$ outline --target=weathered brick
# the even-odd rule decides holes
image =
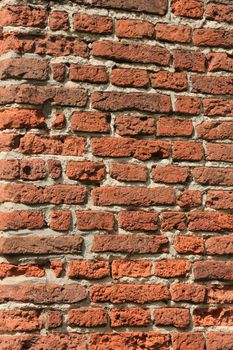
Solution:
[[[204,253],[204,239],[201,237],[193,236],[179,235],[177,236],[176,236],[174,241],[173,243],[174,247],[179,254],[200,254]]]
[[[180,137],[191,136],[193,132],[193,125],[191,120],[189,120],[181,118],[176,118],[160,117],[158,121],[157,122],[157,128],[156,130],[157,136],[164,137]]]
[[[15,159],[1,159],[0,162],[0,179],[3,180],[10,180],[15,179],[19,177],[19,172],[20,168],[19,165],[19,161]]]
[[[42,159],[33,158],[31,159],[24,159],[20,161],[20,178],[26,180],[35,180],[44,179],[46,176],[47,171],[46,173],[45,161]]]
[[[158,222],[158,215],[157,213],[152,211],[148,212],[144,211],[120,211],[118,216],[119,226],[125,230],[130,231],[156,231],[158,227],[157,220]]]
[[[233,289],[231,285],[210,285],[207,290],[207,301],[208,303],[219,304],[228,304],[233,302],[233,296],[232,291]]]
[[[154,118],[150,117],[139,116],[139,117],[131,115],[120,115],[115,118],[115,123],[116,131],[119,135],[123,136],[152,135],[155,133],[155,122]]]
[[[112,276],[114,279],[118,279],[124,277],[135,277],[133,278],[142,277],[150,277],[152,274],[152,262],[149,260],[126,260],[116,259],[118,260],[113,260],[111,266]]]
[[[146,182],[148,177],[147,170],[145,166],[137,164],[121,163],[112,163],[111,167],[110,168],[110,176],[115,179],[119,181],[133,181],[133,182],[137,181],[142,182]]]
[[[202,143],[195,142],[191,141],[174,141],[173,146],[173,159],[179,161],[201,161],[204,155],[204,151],[203,148]]]
[[[68,30],[69,28],[69,17],[67,12],[63,11],[52,11],[49,15],[48,22],[50,29],[54,31],[59,30]]]
[[[93,43],[92,52],[94,56],[100,57],[118,62],[135,62],[147,64],[152,63],[164,66],[168,65],[170,57],[170,54],[168,50],[159,46],[155,46],[143,44],[130,44],[121,42],[113,41],[107,40],[109,41],[98,41]]]
[[[232,13],[233,11],[233,6],[230,4],[219,3],[215,3],[211,2],[213,3],[208,3],[206,8],[205,13],[207,19],[216,21],[221,22],[227,22],[232,23],[233,21]]]
[[[149,83],[149,77],[147,71],[141,69],[115,68],[111,70],[110,81],[113,85],[140,88],[147,87]]]
[[[108,34],[112,33],[113,27],[112,19],[111,18],[107,16],[91,15],[84,13],[75,13],[73,17],[73,22],[74,30],[78,31],[83,32],[98,34]]]
[[[204,9],[204,5],[202,1],[196,0],[189,0],[188,2],[185,0],[173,0],[171,6],[173,13],[177,16],[187,17],[194,18],[201,18],[203,15]],[[178,349],[173,349],[176,350]],[[179,349],[182,350],[184,349]]]
[[[68,231],[71,225],[71,212],[68,210],[61,210],[57,209],[59,210],[52,210],[50,213],[50,226],[53,230],[60,231]]]
[[[95,205],[103,205],[107,206],[116,205],[129,205],[140,206],[163,205],[170,205],[174,204],[175,200],[175,194],[173,189],[168,187],[151,188],[133,187],[125,187],[121,186],[117,187],[106,186],[99,188],[95,188],[92,192],[92,198]]]
[[[78,211],[76,212],[77,220],[77,227],[81,230],[87,231],[92,230],[100,230],[113,231],[114,229],[114,215],[112,212],[98,211]]]
[[[82,161],[69,161],[67,162],[66,173],[67,177],[71,179],[82,181],[100,181],[104,179],[105,175],[105,167],[104,163],[100,162]]]
[[[152,23],[145,21],[130,19],[120,19],[116,21],[116,34],[118,37],[127,38],[139,39],[144,38],[153,38],[155,35],[154,26]]]
[[[229,144],[223,143],[207,143],[206,148],[206,159],[209,160],[222,161],[229,162],[233,162],[233,143],[227,143]]]
[[[233,115],[233,103],[231,99],[224,100],[224,99],[211,98],[207,98],[203,100],[205,114],[211,117],[219,116],[232,117]]]
[[[233,58],[228,54],[223,52],[221,53],[210,53],[207,55],[208,65],[208,71],[214,72],[217,71],[226,71],[233,72]]]
[[[186,183],[189,177],[189,168],[187,167],[182,167],[170,165],[166,165],[168,166],[158,166],[152,169],[152,178],[154,182],[174,183]]]
[[[210,211],[194,211],[189,213],[189,224],[188,226],[189,230],[193,231],[197,231],[220,232],[229,231],[233,230],[233,215],[231,214],[226,214],[218,212]]]
[[[196,261],[193,265],[194,276],[196,280],[201,280],[205,279],[214,280],[233,281],[233,263],[232,261],[210,260],[205,260],[201,261]]]
[[[52,329],[57,328],[61,326],[62,326],[63,318],[62,320],[62,315],[61,311],[59,311],[51,310],[47,312],[46,317],[46,329]]]
[[[154,312],[154,322],[156,326],[173,326],[177,328],[184,328],[188,326],[190,322],[190,318],[189,309],[181,308],[173,308],[169,307],[171,308],[156,308]]]
[[[191,42],[191,36],[192,32],[191,27],[171,24],[161,23],[157,23],[155,27],[156,33],[156,39],[160,41],[164,41],[178,43],[187,43]]]
[[[201,123],[196,127],[196,130],[198,137],[204,139],[208,140],[223,139],[233,139],[233,122],[215,121],[205,121]]]
[[[141,304],[151,302],[167,300],[169,296],[169,291],[166,285],[160,284],[118,284],[116,285],[97,285],[91,286],[90,291],[90,297],[92,302],[104,302],[108,301],[109,302],[119,304],[117,303],[131,302]]]
[[[179,212],[169,211],[171,212],[162,212],[161,216],[160,217],[161,225],[161,229],[162,231],[181,230],[181,231],[186,229],[186,217],[185,213]]]
[[[181,208],[185,210],[189,210],[192,208],[193,208],[201,206],[202,202],[202,194],[200,191],[196,190],[184,190],[179,196],[177,200],[177,203]]]
[[[206,240],[206,250],[207,254],[213,255],[217,254],[218,255],[222,255],[233,254],[233,237],[231,236],[214,236],[216,237],[211,237]]]
[[[154,236],[150,236],[139,234],[129,235],[123,234],[119,234],[113,235],[107,234],[109,235],[104,235],[94,236],[92,248],[92,252],[110,252],[127,253],[131,253],[131,254],[135,253],[142,254],[151,253],[168,252],[168,240],[166,237]]]
[[[175,112],[177,112],[183,114],[193,115],[197,115],[201,113],[201,99],[197,97],[181,96],[174,96],[176,97],[175,104]]]
[[[132,157],[137,158],[141,160],[147,160],[153,158],[168,158],[170,151],[170,143],[166,141],[146,140],[139,140],[131,138],[107,137],[103,138],[92,138],[92,145],[93,153],[95,156],[108,157]]]
[[[33,331],[40,330],[42,327],[42,317],[39,310],[26,310],[19,309],[15,310],[1,310],[0,313],[0,328],[1,332],[5,332],[5,333],[18,331]]]
[[[169,113],[171,110],[171,103],[170,96],[166,95],[150,93],[150,94],[135,92],[130,93],[111,91],[113,92],[103,92],[97,91],[92,94],[92,104],[93,108],[98,109],[105,111],[111,111],[134,110],[153,112],[165,113]]]
[[[69,74],[69,78],[74,81],[82,82],[95,83],[106,83],[108,80],[107,70],[106,67],[102,66],[86,65],[72,64],[70,65]]]
[[[105,326],[107,324],[108,320],[107,314],[105,310],[100,308],[96,308],[92,307],[94,308],[88,308],[70,309],[67,316],[68,318],[68,323],[70,326],[87,327]]]
[[[45,236],[41,237],[37,236],[33,236],[9,237],[2,237],[0,240],[0,250],[2,254],[16,255],[23,254],[52,254],[75,253],[80,253],[81,251],[83,240],[80,236],[71,235],[69,236],[63,236],[53,237]]]
[[[172,335],[172,339],[173,349],[176,350],[194,350],[198,348],[198,349],[203,350],[205,349],[205,342],[203,334],[200,332],[184,333],[178,332],[180,333],[173,333]]]
[[[164,89],[178,91],[184,91],[188,89],[188,83],[186,74],[183,72],[176,72],[162,71],[158,71],[160,72],[153,73],[151,79],[151,83],[153,88],[157,89]]]
[[[204,54],[200,52],[196,51],[176,50],[174,50],[173,53],[174,64],[174,68],[180,70],[185,70],[197,72],[205,72],[206,70],[206,59]]]
[[[228,186],[232,186],[233,184],[232,175],[233,177],[233,171],[230,167],[226,168],[216,167],[197,167],[192,170],[192,174],[194,178],[195,182],[199,183],[203,185],[213,185]]]
[[[45,275],[45,271],[43,267],[38,265],[33,264],[23,265],[10,264],[6,263],[1,263],[0,266],[0,277],[1,279],[9,277],[17,276],[34,277],[42,277]]]
[[[232,326],[233,324],[233,310],[230,308],[217,308],[211,307],[213,308],[199,308],[194,310],[193,317],[193,321],[195,326],[202,326],[206,327],[211,326]]]
[[[223,350],[227,350],[232,346],[233,342],[233,337],[232,332],[208,332],[206,336],[206,340],[207,350],[219,350],[219,349]]]
[[[43,213],[41,211],[23,210],[17,210],[13,211],[4,212],[2,210],[0,213],[0,229],[4,231],[8,230],[31,229],[40,229],[44,227],[45,227],[45,222]]]
[[[233,93],[233,79],[232,77],[224,76],[219,77],[217,76],[209,76],[196,75],[192,76],[192,91],[197,93],[212,94],[217,95],[221,94],[228,95],[232,95]]]
[[[163,260],[157,261],[155,263],[155,271],[156,276],[162,277],[165,278],[172,278],[180,276],[186,276],[190,271],[190,263],[188,260],[180,259],[165,259],[167,260]]]
[[[46,126],[45,121],[45,117],[42,111],[41,110],[31,109],[16,109],[10,108],[12,109],[6,109],[0,110],[0,129],[34,129],[39,128],[37,129],[42,129]]]
[[[210,190],[207,192],[206,205],[208,207],[218,209],[233,209],[233,191],[222,191],[214,190]]]
[[[37,27],[42,28],[46,26],[47,16],[46,10],[44,8],[40,7],[34,7],[26,5],[7,5],[9,6],[2,7],[0,13],[0,27],[7,26],[18,26]]]
[[[110,275],[110,273],[109,262],[104,260],[73,260],[68,262],[68,276],[72,278],[77,278],[81,279],[94,280],[103,278],[111,276]]]
[[[71,121],[71,126],[74,131],[84,132],[88,132],[107,133],[110,131],[110,116],[108,113],[94,112],[85,111],[81,111],[79,112],[75,112],[72,114]]]
[[[203,28],[201,29],[194,29],[193,37],[194,43],[197,46],[204,46],[217,47],[230,48],[232,45],[233,41],[232,30],[217,29],[209,28]]]
[[[198,303],[203,303],[205,299],[206,291],[206,287],[198,284],[190,283],[174,283],[176,284],[172,284],[171,289],[172,300],[178,302],[183,301],[181,302]]]
[[[0,72],[0,77],[2,80],[6,79],[17,78],[28,79],[43,80],[47,80],[49,76],[48,67],[48,60],[42,60],[31,58],[9,58],[1,61]]]
[[[111,327],[115,327],[136,326],[147,326],[150,322],[150,313],[148,309],[147,309],[131,307],[130,308],[118,309],[111,309],[110,317],[111,323]]]

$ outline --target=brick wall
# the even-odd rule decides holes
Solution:
[[[233,142],[233,25],[233,1],[181,0],[134,0],[18,1],[2,0],[0,6],[0,78],[0,148],[1,152],[0,167],[0,230],[0,279],[0,350],[233,350],[233,259]]]

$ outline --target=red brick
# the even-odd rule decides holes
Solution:
[[[114,285],[97,285],[91,286],[90,291],[90,298],[92,302],[109,302],[118,304],[119,303],[131,302],[141,304],[152,302],[167,300],[169,297],[169,291],[166,285],[160,284],[116,284]]]
[[[116,116],[115,121],[115,125],[116,131],[119,135],[123,136],[127,136],[148,135],[153,135],[155,132],[155,121],[153,117],[135,116],[131,115],[127,114],[129,115],[122,115]]]
[[[78,31],[83,32],[98,34],[111,34],[113,29],[113,25],[112,20],[110,17],[105,16],[91,15],[84,13],[75,13],[73,17],[74,25],[73,23],[74,29],[74,30]]]
[[[110,79],[110,81],[113,85],[138,88],[143,87],[147,87],[149,83],[149,78],[148,74],[146,70],[139,69],[119,68],[113,68],[111,72]]]
[[[19,349],[25,346],[25,343],[29,350],[38,350],[42,349],[45,350],[49,350],[53,348],[57,350],[61,350],[65,348],[72,350],[74,349],[74,347],[79,348],[79,350],[85,350],[86,346],[86,339],[85,335],[81,334],[69,333],[57,333],[47,334],[46,336],[38,334],[32,334],[13,335],[7,336],[2,336],[0,340],[0,345],[4,350],[13,349]]]
[[[4,231],[8,230],[31,229],[39,229],[45,227],[45,222],[43,213],[41,211],[19,210],[14,210],[16,211],[6,212],[1,211],[0,214],[0,219],[1,217],[0,224],[0,229]]]
[[[50,213],[50,226],[53,230],[60,231],[66,231],[70,228],[71,222],[71,212],[68,210],[52,210]]]
[[[0,299],[2,303],[9,301],[33,303],[39,304],[64,303],[76,303],[86,298],[86,292],[84,286],[71,285],[39,284],[24,284],[20,285],[19,284],[15,285],[0,285]]]
[[[77,227],[81,230],[87,231],[92,230],[100,230],[113,231],[114,229],[114,215],[112,212],[96,211],[78,211],[76,212],[77,220]]]
[[[176,50],[174,50],[173,53],[174,64],[174,68],[180,70],[185,70],[197,72],[205,72],[206,70],[206,59],[204,54],[200,52],[196,51]]]
[[[152,112],[167,113],[171,112],[171,101],[169,96],[160,94],[148,93],[142,93],[136,92],[128,93],[112,91],[110,92],[103,92],[97,91],[92,93],[92,104],[93,108],[98,109],[105,111],[121,111],[126,109]]]
[[[203,15],[204,9],[204,5],[202,1],[194,0],[189,0],[188,2],[185,0],[173,0],[171,5],[173,13],[177,16],[187,17],[194,18],[201,18]],[[190,350],[192,349],[188,349],[186,350]]]
[[[81,279],[94,280],[103,278],[111,276],[110,275],[109,262],[104,260],[74,260],[68,262],[68,276],[71,278],[77,278]]]
[[[71,64],[70,67],[69,74],[69,78],[74,81],[86,82],[93,83],[106,83],[108,80],[107,70],[106,67],[102,66],[87,65]]]
[[[156,33],[156,39],[160,41],[164,41],[178,43],[187,43],[191,42],[191,37],[192,31],[191,27],[187,26],[178,25],[162,23],[157,23],[155,27]]]
[[[191,120],[181,118],[177,118],[171,117],[173,118],[164,117],[160,117],[157,122],[157,136],[174,137],[176,137],[191,136],[193,132],[193,125]]]
[[[233,295],[232,291],[233,289],[231,285],[210,285],[207,290],[207,301],[208,303],[219,304],[229,304],[233,302]]]
[[[0,313],[0,331],[6,333],[10,332],[29,331],[40,330],[42,327],[42,317],[40,316],[40,312],[37,310],[24,310],[19,309],[15,310],[1,310]]]
[[[64,82],[64,81],[66,77],[66,67],[64,63],[53,63],[52,65],[51,63],[51,67],[53,78],[53,79],[59,82]]]
[[[194,75],[196,76],[192,76],[192,91],[198,93],[210,94],[214,94],[218,95],[220,94],[229,95],[233,94],[233,79],[232,77],[224,76],[212,76]]]
[[[136,278],[141,277],[150,277],[152,274],[152,262],[148,260],[124,260],[118,259],[112,261],[111,269],[112,273],[112,278],[114,279],[118,279],[124,277],[132,277]]]
[[[111,327],[115,327],[136,326],[145,326],[149,325],[150,321],[150,311],[147,309],[129,307],[131,308],[117,309],[115,308],[111,309],[110,317],[111,321]]]
[[[115,205],[125,205],[140,206],[163,205],[170,205],[174,204],[175,200],[175,194],[173,189],[168,187],[151,188],[135,187],[126,187],[120,186],[118,187],[104,186],[102,187],[93,189],[92,194],[92,198],[94,205],[108,206]]]
[[[206,148],[206,159],[209,160],[221,161],[228,162],[233,162],[233,143],[227,143],[229,144],[223,143],[207,143]]]
[[[68,311],[68,323],[70,326],[87,327],[91,327],[104,326],[107,324],[108,320],[107,314],[105,310],[100,308],[80,308],[78,309],[72,309]]]
[[[233,43],[233,31],[231,30],[228,31],[223,29],[203,28],[201,29],[194,29],[193,39],[196,46],[205,46],[216,47],[231,48]]]
[[[202,326],[206,327],[211,326],[232,326],[233,324],[233,310],[230,308],[215,308],[211,307],[213,308],[199,308],[194,310],[193,317],[193,322],[195,326]]]
[[[161,350],[169,350],[170,339],[170,335],[154,332],[123,332],[119,333],[113,332],[115,333],[92,333],[90,340],[90,350],[106,350],[106,345],[110,349],[133,350],[136,348],[138,350],[142,350],[146,349],[151,350],[155,349],[156,347]],[[104,0],[109,1],[110,0]]]
[[[206,336],[206,340],[207,350],[229,350],[233,343],[233,336],[232,332],[208,332]],[[220,349],[219,347],[220,345]]]
[[[11,180],[15,179],[19,177],[19,169],[20,169],[19,165],[19,161],[15,159],[1,159],[0,162],[0,179],[3,180]]]
[[[34,159],[24,159],[20,161],[20,178],[26,180],[37,180],[44,179],[46,176],[46,172],[45,161],[42,159],[32,158]]]
[[[185,213],[179,212],[175,212],[169,211],[171,212],[162,212],[162,213],[160,217],[161,225],[161,229],[162,231],[181,230],[181,231],[186,229],[186,218]]]
[[[21,138],[20,145],[20,149],[22,153],[27,154],[43,154],[64,155],[68,155],[81,156],[84,152],[86,140],[82,137],[61,135],[48,136],[32,134],[26,134]]]
[[[71,235],[69,236],[59,236],[55,237],[43,236],[34,236],[4,237],[0,238],[0,250],[2,254],[8,254],[12,255],[23,254],[30,254],[34,255],[41,254],[52,254],[77,253],[81,251],[83,240],[80,236]]]
[[[198,207],[201,206],[202,202],[202,194],[200,191],[196,190],[184,190],[179,196],[177,200],[177,203],[182,209],[189,210],[192,208]]]
[[[87,99],[86,92],[84,89],[71,87],[71,88],[66,87],[50,86],[44,86],[25,84],[15,84],[0,88],[0,105],[11,103],[29,103],[35,105],[40,105],[46,103],[47,101],[51,101],[58,105],[73,106],[77,106],[81,107],[86,105]]]
[[[177,91],[184,91],[188,89],[188,83],[186,73],[182,72],[176,72],[162,71],[158,71],[160,72],[153,73],[151,79],[151,83],[153,88],[157,89],[157,88],[161,89],[165,89]]]
[[[210,98],[206,99],[204,99],[204,108],[205,114],[211,117],[220,116],[228,117],[232,117],[233,115],[233,105],[231,100],[225,100]]]
[[[203,254],[204,252],[204,239],[201,237],[193,236],[179,235],[175,237],[173,244],[173,245],[176,251],[180,254]]]
[[[173,158],[174,160],[183,161],[198,161],[203,159],[204,153],[202,143],[186,141],[175,141],[173,144]]]
[[[215,280],[232,281],[233,279],[233,262],[231,261],[209,260],[205,260],[201,261],[198,261],[193,264],[194,279],[199,280],[204,279]]]
[[[233,184],[233,171],[230,167],[226,168],[214,167],[197,167],[199,168],[195,168],[192,170],[192,174],[196,183],[199,183],[203,185],[215,185],[228,186],[232,186]]]
[[[92,138],[92,148],[94,156],[109,157],[132,157],[136,158],[140,160],[148,160],[152,158],[168,158],[170,151],[170,143],[166,141],[146,140],[139,140],[131,138],[109,137],[103,138]]]
[[[33,129],[35,128],[42,129],[46,126],[45,121],[45,117],[42,111],[34,109],[30,110],[31,109],[15,109],[11,108],[13,109],[8,109],[0,110],[0,129]]]
[[[204,350],[205,348],[205,342],[204,337],[202,333],[195,332],[189,333],[182,333],[178,332],[180,333],[173,333],[172,336],[173,349],[176,350],[196,350],[196,349],[200,350]]]
[[[128,211],[120,211],[118,217],[119,226],[125,230],[130,231],[156,231],[158,228],[157,222],[158,218],[158,214],[156,212],[152,211],[148,212],[144,211],[130,211],[126,210]]]
[[[85,202],[86,196],[86,188],[84,187],[74,185],[58,184],[45,187],[38,187],[34,185],[30,184],[14,183],[8,183],[0,186],[0,202],[8,201],[11,202],[29,204],[37,204],[42,203],[61,204],[63,203],[68,204],[81,204]]]
[[[189,213],[189,230],[194,231],[222,232],[227,231],[232,231],[233,227],[233,215],[231,214],[226,214],[218,212],[210,211],[194,211]]]
[[[159,46],[155,46],[143,44],[130,44],[122,42],[112,41],[98,41],[93,43],[92,51],[92,55],[119,62],[123,61],[124,62],[135,62],[147,64],[152,63],[160,65],[165,66],[169,64],[170,54],[168,50]]]
[[[172,278],[180,276],[186,276],[190,271],[190,263],[188,260],[180,259],[167,259],[165,260],[156,261],[155,264],[155,275],[160,277],[167,278]]]
[[[54,31],[59,30],[68,30],[69,28],[69,20],[68,13],[64,11],[52,11],[49,15],[48,21],[50,29]]]
[[[105,167],[104,163],[100,162],[82,161],[69,161],[67,162],[66,173],[67,177],[71,179],[82,181],[100,181],[104,179],[105,175]]]
[[[210,53],[207,55],[208,65],[208,71],[214,72],[219,71],[224,71],[233,72],[233,58],[228,54],[223,52],[221,53]]]
[[[1,61],[0,72],[0,76],[1,80],[15,78],[39,80],[47,80],[49,76],[48,71],[48,60],[40,60],[32,58],[9,58]]]
[[[177,328],[184,328],[188,326],[190,322],[190,317],[189,310],[184,308],[174,308],[169,307],[171,308],[156,308],[154,312],[154,322],[156,326],[173,326]]]
[[[176,94],[175,107],[175,111],[182,114],[195,115],[199,115],[201,112],[201,99],[197,97],[181,96],[177,96]]]
[[[61,162],[59,160],[49,159],[47,162],[48,171],[51,178],[54,179],[58,179],[62,174],[62,169]]]
[[[50,264],[49,267],[53,272],[56,277],[57,278],[62,277],[63,271],[63,265],[62,261],[56,260],[50,260]]]
[[[165,15],[167,8],[168,1],[166,0],[160,0],[159,2],[151,0],[136,0],[132,2],[131,0],[125,0],[124,2],[120,2],[117,0],[92,0],[92,4],[96,6],[110,8],[128,11],[134,11],[150,13],[161,15]]]
[[[208,3],[206,8],[205,13],[207,19],[212,20],[219,22],[226,22],[233,23],[232,13],[233,11],[233,6],[229,3],[230,4],[216,3]]]
[[[78,112],[74,112],[71,117],[71,126],[74,131],[87,132],[107,133],[110,132],[110,116],[108,113],[94,112],[85,111],[82,111]]]
[[[233,122],[215,121],[204,121],[196,127],[196,131],[199,138],[206,139],[206,140],[225,139],[233,139]]]
[[[112,163],[110,169],[110,176],[115,179],[119,181],[133,181],[146,182],[148,177],[147,170],[145,166],[137,164],[119,163]]]
[[[109,235],[104,235],[94,236],[93,244],[92,247],[92,251],[98,253],[102,252],[129,253],[134,254],[132,253],[139,254],[153,253],[168,252],[168,240],[166,237],[154,236],[150,236],[139,234],[130,235],[122,234],[117,234],[113,235],[107,234]]]
[[[38,27],[42,28],[46,26],[47,16],[45,9],[41,7],[34,7],[26,5],[9,5],[2,8],[1,7],[0,16],[1,20],[0,21],[0,25],[1,27],[6,26],[21,26],[34,27]]]
[[[59,35],[52,36],[48,35],[42,35],[36,36],[36,33],[32,34],[28,34],[20,32],[19,33],[13,32],[5,32],[0,38],[0,52],[5,53],[13,51],[18,54],[27,53],[34,53],[40,55],[49,55],[57,57],[62,56],[66,56],[73,55],[85,58],[89,57],[89,51],[87,43],[78,39],[74,37]]]
[[[170,165],[166,165],[168,166],[158,166],[152,169],[152,178],[154,182],[174,183],[183,183],[187,182],[188,179],[190,174],[189,173],[189,168],[187,167],[182,167]]]
[[[233,191],[225,191],[209,190],[207,193],[206,202],[206,206],[211,208],[220,209],[233,209]]]
[[[46,274],[44,268],[38,265],[33,264],[23,265],[18,265],[5,263],[1,263],[0,266],[0,278],[2,279],[8,277],[22,276],[22,275],[26,277],[42,277]]]
[[[60,311],[50,310],[49,310],[46,315],[46,329],[52,329],[57,328],[61,326],[62,326],[62,321],[63,323],[62,317],[62,313]]]
[[[216,255],[214,254],[221,255],[233,254],[233,236],[214,236],[216,237],[211,237],[206,240],[206,253],[212,255]]]
[[[145,21],[130,19],[120,19],[116,21],[116,33],[117,37],[138,39],[147,38],[151,39],[154,38],[155,33],[153,24],[149,22]]]
[[[180,301],[184,302],[195,303],[204,303],[206,292],[206,287],[204,286],[192,283],[174,283],[176,284],[172,284],[171,289],[172,300],[176,302],[180,302]]]

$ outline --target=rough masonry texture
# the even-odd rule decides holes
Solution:
[[[233,2],[229,0],[66,0],[53,1],[34,0],[1,0],[0,5],[0,190],[0,350],[233,350],[233,98]]]

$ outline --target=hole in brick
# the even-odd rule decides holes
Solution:
[[[31,172],[31,167],[30,166],[26,166],[23,168],[23,172],[27,175],[29,175]]]

